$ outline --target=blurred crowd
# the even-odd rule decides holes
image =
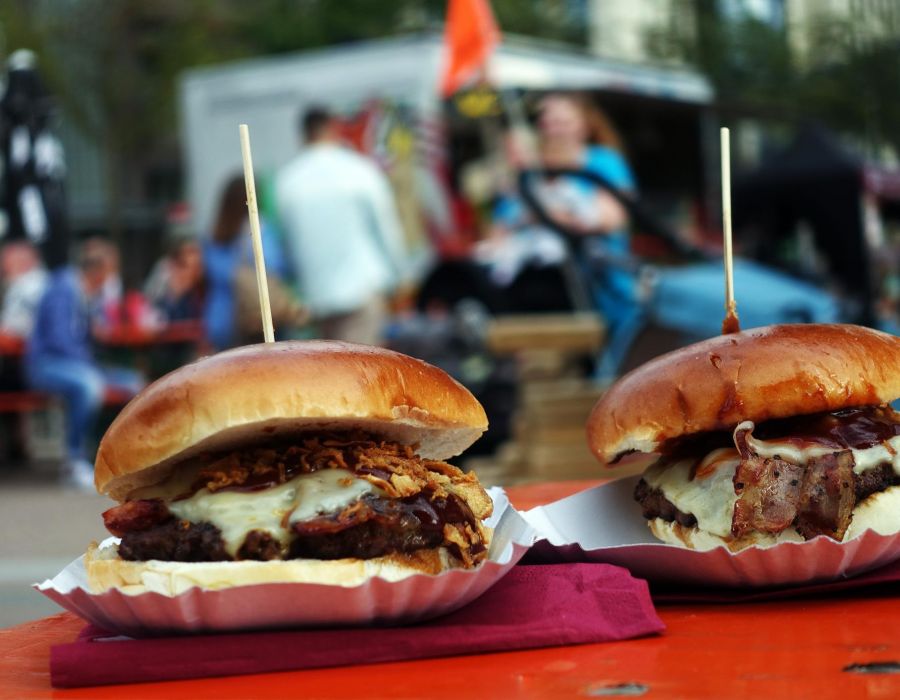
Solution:
[[[543,309],[556,311],[579,307],[602,312],[611,343],[598,371],[613,375],[617,371],[627,344],[617,340],[630,338],[640,310],[636,275],[624,265],[589,266],[589,259],[621,260],[629,256],[628,214],[620,199],[636,194],[636,182],[613,124],[597,106],[580,94],[550,93],[537,104],[537,143],[529,142],[527,131],[512,129],[507,135],[507,162],[512,170],[511,180],[493,199],[489,236],[475,248],[476,259],[487,266],[495,287],[508,296],[507,304],[532,310],[538,305],[533,299],[517,300],[515,296],[541,294]],[[605,188],[576,174],[534,179],[517,186],[516,174],[533,169],[559,170],[594,175],[608,184]],[[541,269],[566,270],[570,273],[543,289],[534,281]],[[530,195],[531,204],[522,200]]]
[[[412,262],[394,191],[382,166],[347,143],[342,121],[324,107],[310,106],[297,118],[297,153],[276,172],[260,225],[276,338],[323,338],[394,347],[432,361],[451,347],[433,320],[465,316],[463,327],[497,314],[584,310],[602,315],[605,329],[604,348],[585,368],[600,383],[613,379],[642,358],[718,333],[722,307],[720,258],[685,246],[660,228],[654,234],[684,258],[678,266],[649,265],[637,242],[657,228],[639,201],[638,184],[615,127],[593,101],[578,93],[544,93],[531,106],[531,115],[508,119],[491,152],[460,174],[460,186],[471,205],[481,213],[480,237],[462,254],[437,260],[424,277]],[[105,406],[119,407],[149,381],[199,355],[262,340],[262,321],[243,175],[235,172],[222,183],[208,230],[169,232],[164,251],[140,285],[123,285],[121,250],[108,238],[93,236],[78,242],[65,265],[52,262],[43,246],[22,236],[8,236],[0,249],[0,396],[32,391],[59,399],[66,418],[64,482],[91,489],[99,416]],[[841,320],[840,301],[826,290],[747,260],[734,261],[742,292],[740,311],[748,327],[780,322]],[[408,316],[410,332],[404,337],[404,320],[390,312],[415,289],[417,316]],[[467,188],[468,181],[487,183],[487,187]],[[151,350],[160,362],[141,356]]]
[[[66,416],[66,461],[62,479],[79,487],[90,488],[96,417],[105,403],[127,400],[152,378],[143,365],[110,349],[189,341],[195,355],[262,340],[262,327],[243,176],[237,173],[221,187],[218,208],[209,231],[169,235],[164,255],[153,265],[141,289],[124,289],[118,247],[108,238],[92,237],[79,241],[68,265],[50,267],[41,258],[40,249],[24,238],[7,242],[0,251],[3,292],[0,321],[4,352],[3,392],[36,391],[60,397]],[[372,344],[383,343],[391,296],[409,284],[403,235],[390,184],[377,164],[343,143],[339,121],[326,109],[314,106],[301,114],[297,126],[300,151],[277,174],[274,184],[274,213],[260,221],[274,323],[279,337],[319,337]],[[538,106],[538,140],[511,130],[507,137],[508,177],[497,177],[488,236],[474,251],[472,261],[495,297],[517,295],[516,284],[530,271],[556,267],[567,258],[565,241],[523,202],[513,172],[539,165],[592,171],[629,194],[636,186],[612,125],[595,108],[575,95],[548,95]],[[563,222],[569,231],[592,233],[592,245],[627,253],[626,212],[614,196],[574,177],[561,177],[540,183],[537,194],[554,220]],[[611,271],[604,280],[593,276],[587,292],[606,316],[613,331],[628,322],[635,303],[634,281],[626,271]],[[552,289],[549,293],[567,296],[571,289]]]
[[[224,184],[211,230],[194,235],[174,234],[140,289],[125,290],[120,267],[121,250],[108,238],[91,237],[77,243],[69,264],[49,268],[41,258],[40,249],[25,238],[8,241],[0,249],[3,294],[0,310],[3,355],[2,392],[38,391],[61,398],[66,420],[64,482],[92,489],[95,422],[104,402],[124,402],[152,378],[133,360],[121,367],[116,349],[190,342],[195,355],[262,340],[262,323],[243,177],[237,174]],[[380,344],[387,317],[389,295],[405,282],[402,235],[389,184],[377,165],[342,144],[335,118],[324,108],[308,109],[297,126],[302,149],[277,177],[277,221],[260,221],[274,325],[280,338],[301,334],[372,344]]]

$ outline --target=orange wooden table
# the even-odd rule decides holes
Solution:
[[[763,700],[806,699],[900,698],[900,674],[851,672],[844,669],[851,665],[900,662],[900,597],[861,596],[733,605],[677,605],[658,608],[668,630],[661,636],[622,642],[342,668],[125,686],[62,690],[50,689],[48,661],[50,645],[72,641],[84,623],[67,612],[0,632],[0,697],[25,698],[219,698],[496,698],[616,697],[724,699],[749,697]],[[586,481],[509,488],[514,505],[525,508],[565,496],[590,484]]]
[[[202,322],[186,320],[171,322],[157,328],[143,328],[132,325],[123,324],[100,330],[95,330],[99,360],[106,363],[136,368],[149,380],[157,378],[191,361],[208,350]]]
[[[107,346],[114,347],[137,348],[160,344],[199,343],[204,339],[204,330],[201,322],[188,320],[170,322],[158,328],[143,328],[131,325],[118,325],[108,329],[95,331],[95,335],[98,341]]]

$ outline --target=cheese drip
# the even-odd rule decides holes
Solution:
[[[711,452],[697,467],[697,478],[690,478],[696,460],[690,459],[682,460],[672,464],[658,463],[644,473],[643,478],[651,487],[660,489],[669,501],[682,512],[691,514],[697,519],[697,527],[709,533],[725,537],[731,537],[732,518],[737,495],[734,490],[733,478],[740,459],[736,450],[730,448]]]
[[[752,432],[756,425],[751,421],[746,421],[736,426],[735,433],[747,430],[747,444],[758,455],[767,459],[777,457],[794,464],[803,465],[816,458],[844,450],[838,448],[812,444],[805,447],[799,447],[787,441],[775,439],[763,440],[753,437]],[[854,472],[859,474],[884,464],[891,464],[895,473],[900,475],[900,434],[882,443],[864,449],[850,448],[854,459]]]
[[[642,477],[651,487],[659,489],[677,509],[696,518],[697,528],[713,535],[730,538],[734,507],[738,497],[734,490],[733,478],[741,458],[735,448],[724,448],[711,451],[699,464],[695,459],[687,459],[672,463],[659,462],[646,471]],[[749,448],[760,456],[768,459],[776,457],[798,465],[805,465],[813,459],[842,450],[821,445],[797,446],[787,441],[763,440],[753,437],[754,422],[746,421],[735,427],[735,432],[748,431],[746,438]],[[891,464],[895,472],[900,476],[900,436],[896,436],[880,444],[862,449],[850,448],[854,458],[854,472],[859,474],[883,464]],[[796,533],[790,528],[789,540],[796,539]]]
[[[176,517],[194,522],[209,522],[220,529],[227,553],[234,557],[250,531],[257,530],[268,533],[286,549],[290,540],[290,525],[326,514],[338,512],[366,494],[383,494],[380,489],[342,469],[322,469],[311,473],[302,474],[281,485],[261,490],[249,491],[224,490],[211,492],[204,488],[188,498],[168,503],[169,509]]]

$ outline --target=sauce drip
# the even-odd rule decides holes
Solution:
[[[802,448],[806,445],[821,445],[838,449],[865,449],[882,443],[900,434],[900,416],[889,407],[874,407],[870,406],[770,421],[760,424],[756,429],[757,438],[765,440],[780,440]]]
[[[740,332],[740,325],[738,316],[734,308],[729,308],[722,324],[722,335],[725,335]]]
[[[447,547],[457,558],[464,559],[458,543],[444,539],[446,525],[469,526],[477,533],[476,520],[469,507],[456,496],[436,497],[429,493],[423,492],[401,499],[366,497],[362,499],[357,520],[342,520],[343,515],[325,515],[313,520],[297,522],[291,526],[296,537],[291,545],[289,558],[305,558],[328,559],[351,557],[367,559],[384,555],[391,552],[411,552],[418,549],[442,546]],[[487,550],[480,535],[470,541],[468,549],[470,555],[476,556]]]

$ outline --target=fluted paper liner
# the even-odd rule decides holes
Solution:
[[[652,535],[632,494],[639,477],[632,477],[596,487],[524,513],[524,517],[539,532],[533,554],[550,561],[583,561],[613,564],[628,568],[632,574],[656,583],[728,587],[764,587],[828,581],[852,576],[880,567],[900,558],[900,534],[884,535],[869,530],[851,541],[841,543],[823,536],[804,542],[787,542],[768,547],[752,546],[735,554],[722,546],[708,551],[697,551],[661,542]]]
[[[494,515],[486,522],[494,531],[488,559],[474,570],[453,569],[437,575],[417,574],[396,582],[375,577],[360,585],[351,587],[302,583],[283,583],[242,586],[221,590],[193,588],[173,598],[152,592],[130,596],[114,589],[100,594],[90,592],[82,556],[75,560],[53,578],[35,586],[37,590],[68,610],[105,629],[132,636],[178,632],[199,632],[413,622],[448,613],[474,600],[499,580],[515,565],[535,539],[534,530],[510,504],[503,490],[495,488],[489,491],[494,503]]]

